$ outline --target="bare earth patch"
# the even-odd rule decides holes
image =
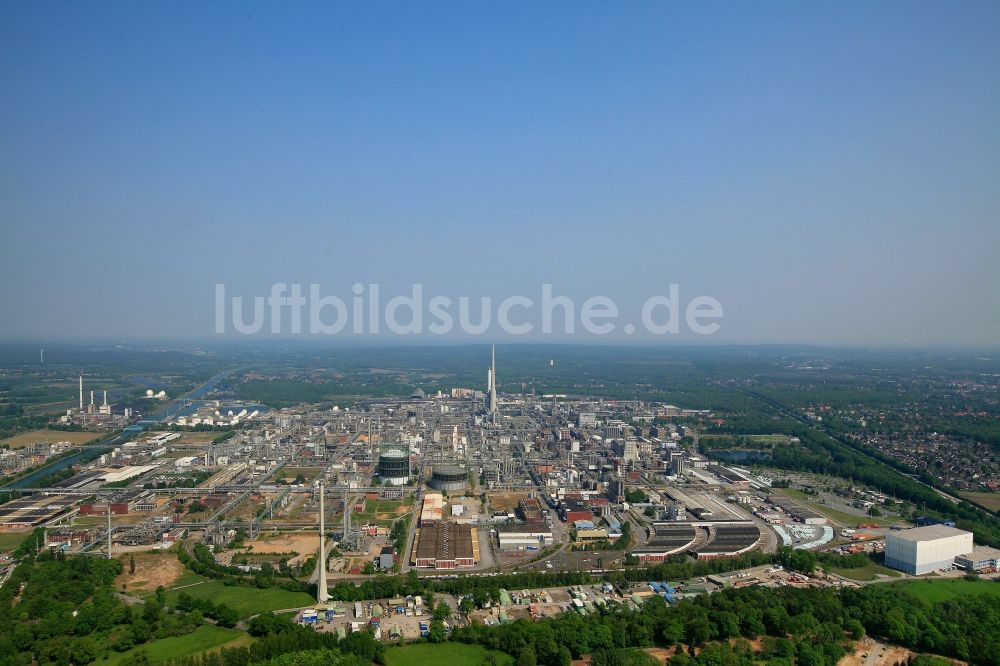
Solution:
[[[898,663],[907,663],[910,657],[916,654],[906,648],[890,645],[885,645],[884,650],[874,661],[874,666],[894,666]],[[878,644],[867,644],[863,641],[856,643],[856,648],[853,653],[846,655],[839,661],[837,666],[863,666],[869,661],[864,657],[879,649]],[[960,666],[966,663],[956,659],[947,659],[956,666]]]
[[[69,442],[74,445],[85,444],[103,437],[101,432],[84,432],[62,431],[42,429],[19,434],[0,441],[0,445],[15,449],[42,442],[56,443],[61,442]]]
[[[490,507],[495,510],[512,510],[516,508],[521,498],[527,497],[527,493],[505,492],[497,492],[493,493],[489,493]]]
[[[124,555],[120,558],[124,566],[123,573],[117,577],[114,584],[116,590],[121,590],[124,583],[126,593],[151,592],[161,585],[165,588],[171,587],[185,571],[175,553],[134,553],[135,565],[135,574],[129,574],[129,555]]]
[[[245,542],[247,546],[252,546],[251,553],[298,553],[299,555],[290,559],[288,563],[295,565],[318,552],[319,546],[319,534],[314,534],[304,533],[300,534],[287,534],[271,538]]]

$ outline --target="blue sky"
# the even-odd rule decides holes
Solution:
[[[0,6],[0,272],[0,336],[213,336],[215,283],[225,283],[231,294],[266,295],[273,282],[320,283],[326,292],[349,296],[351,283],[378,282],[390,296],[419,281],[429,294],[537,297],[542,282],[575,299],[607,294],[626,312],[677,282],[684,298],[711,294],[726,309],[722,327],[709,341],[913,345],[1000,345],[1000,6],[995,3],[508,3],[5,3]]]

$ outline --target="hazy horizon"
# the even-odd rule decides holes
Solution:
[[[644,300],[679,284],[681,305],[700,295],[715,298],[725,310],[717,333],[573,335],[383,336],[300,336],[307,343],[420,344],[539,343],[994,348],[1000,345],[1000,84],[1000,6],[993,3],[850,3],[827,6],[555,3],[543,6],[352,4],[69,5],[19,2],[0,6],[0,83],[5,91],[0,142],[1,340],[241,340],[240,334],[216,335],[215,287],[223,283],[228,296],[266,296],[274,283],[314,284],[348,301],[353,284],[379,283],[386,300],[420,283],[428,297],[537,297],[544,283],[579,304],[598,294],[612,298],[632,323]]]

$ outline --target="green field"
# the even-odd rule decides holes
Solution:
[[[900,588],[907,592],[925,599],[933,603],[944,601],[961,596],[966,596],[972,594],[989,594],[997,597],[1000,604],[1000,583],[988,580],[969,581],[962,579],[937,579],[906,582],[900,584]]]
[[[284,480],[290,483],[294,481],[300,473],[306,482],[312,481],[321,473],[322,469],[317,467],[286,466],[271,476],[271,481]]]
[[[206,583],[211,581],[212,579],[197,574],[185,568],[184,572],[174,583],[171,587],[171,589],[189,585],[193,585],[197,583]]]
[[[367,523],[388,527],[392,526],[395,521],[409,513],[409,506],[412,501],[408,502],[393,500],[366,500],[364,502],[364,511],[353,513],[351,518],[360,524]]]
[[[209,599],[215,603],[223,603],[237,610],[242,618],[268,611],[309,606],[316,602],[312,596],[303,592],[293,592],[277,587],[262,589],[240,586],[227,586],[219,581],[214,581],[181,589],[176,588],[167,592],[167,606],[174,606],[179,595],[183,592],[200,599]]]
[[[1000,511],[1000,493],[994,492],[961,492],[959,495],[983,506],[992,511]]]
[[[488,650],[482,646],[459,643],[448,642],[435,644],[425,643],[418,643],[388,648],[385,652],[385,665],[390,666],[437,666],[442,663],[451,666],[480,666],[484,661],[486,655],[491,653],[494,657],[497,664],[504,666],[514,665],[514,658],[502,652]]]
[[[232,647],[248,643],[249,636],[240,631],[209,625],[203,625],[190,634],[155,640],[122,653],[110,652],[106,661],[101,659],[99,663],[113,666],[127,657],[141,652],[149,656],[151,662],[158,662],[198,653],[225,645]]]
[[[895,578],[902,575],[896,571],[872,562],[863,567],[855,568],[826,567],[827,571],[853,580],[862,581],[868,581],[875,580],[879,574]]]
[[[13,533],[0,533],[0,552],[11,551],[18,547],[31,535],[32,531],[25,531],[27,532]]]

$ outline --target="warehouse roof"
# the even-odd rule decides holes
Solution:
[[[823,518],[823,515],[801,504],[790,498],[772,495],[768,498],[771,503],[779,507],[788,513],[803,519]]]
[[[961,556],[976,561],[995,559],[1000,560],[1000,549],[993,548],[988,546],[975,546],[971,552]]]
[[[682,523],[676,524],[667,522],[653,523],[653,537],[645,544],[634,550],[639,553],[668,553],[682,551],[693,544],[697,537],[696,528],[689,523]]]
[[[473,558],[472,530],[471,526],[445,523],[434,523],[420,529],[419,534],[416,557],[422,559],[451,560],[461,558]]]
[[[608,539],[608,531],[604,528],[597,528],[595,529],[583,529],[577,531],[577,537],[579,540],[588,539]]]
[[[494,528],[498,534],[506,534],[527,535],[536,536],[540,534],[552,535],[552,529],[543,524],[533,524],[527,523],[525,524],[504,524],[498,525]]]
[[[895,532],[891,532],[886,536],[891,536],[897,539],[909,541],[923,541],[939,539],[960,535],[969,534],[969,532],[941,524],[921,527]]]

